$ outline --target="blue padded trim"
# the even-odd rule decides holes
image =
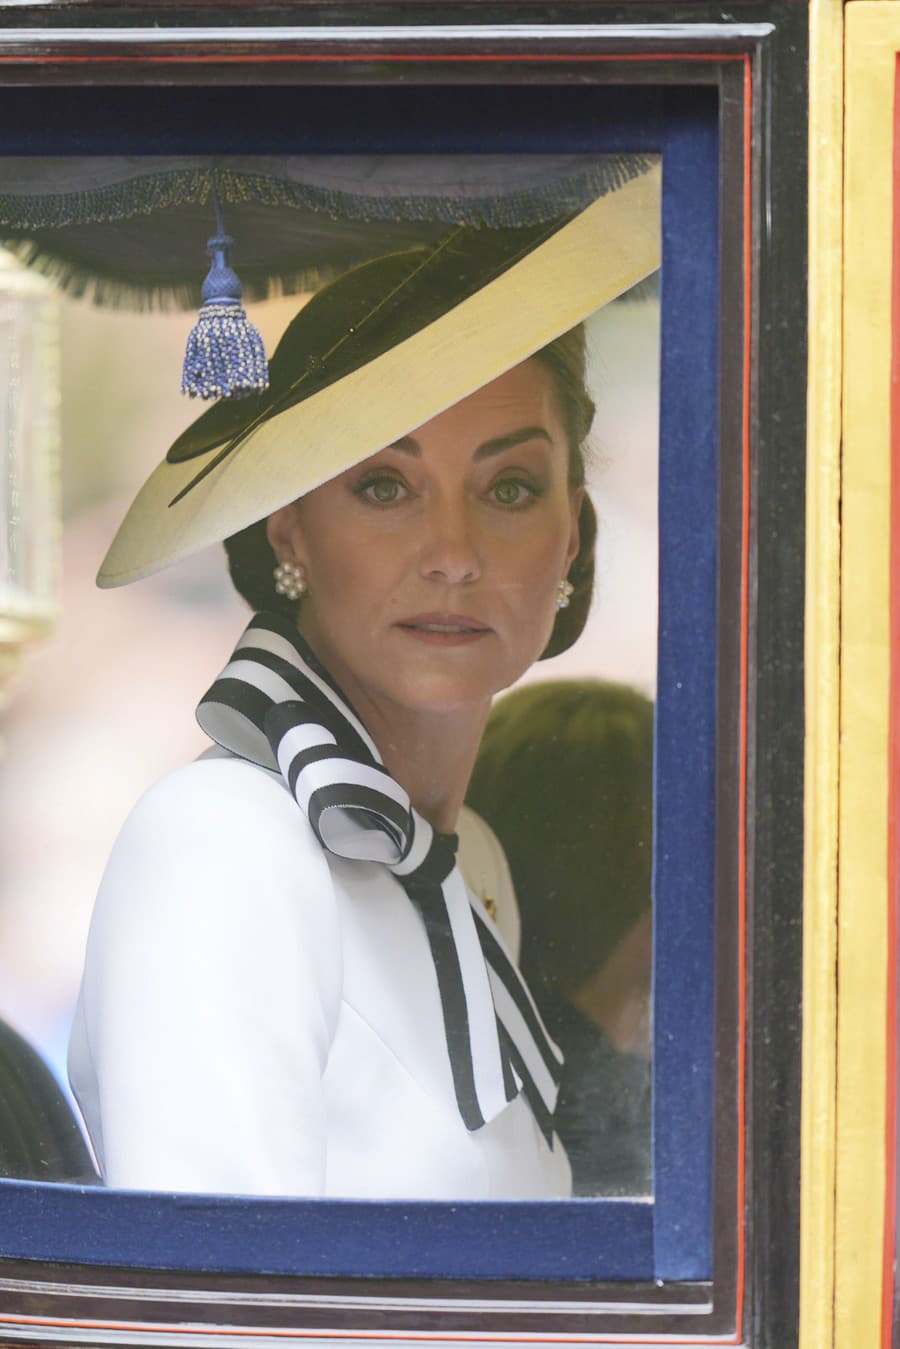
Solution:
[[[660,531],[662,571],[657,762],[655,1085],[656,1202],[580,1200],[554,1204],[379,1204],[179,1197],[3,1182],[0,1254],[10,1258],[171,1268],[346,1275],[617,1279],[708,1278],[711,1264],[713,769],[715,654],[717,93],[713,87],[670,89],[557,86],[539,99],[532,87],[430,87],[426,101],[415,88],[346,89],[172,89],[95,87],[71,89],[0,88],[1,154],[347,151],[542,152],[662,152],[664,157],[664,228]]]
[[[47,1261],[239,1273],[445,1278],[634,1279],[646,1277],[652,1262],[652,1203],[625,1200],[462,1204],[255,1199],[152,1194],[11,1181],[4,1183],[0,1256]]]
[[[711,1276],[713,1053],[717,499],[718,279],[717,243],[718,139],[716,127],[699,110],[670,124],[663,161],[662,363],[661,376],[659,682],[656,715],[656,763],[657,803],[655,839],[654,1056],[655,1275],[664,1279],[703,1279]]]

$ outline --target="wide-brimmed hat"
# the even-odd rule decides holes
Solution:
[[[659,167],[653,163],[573,216],[520,228],[480,229],[465,224],[449,228],[437,243],[354,268],[316,294],[289,327],[271,362],[268,390],[210,408],[180,436],[136,497],[97,575],[99,586],[110,587],[133,581],[240,531],[406,435],[521,362],[650,274],[659,266]]]

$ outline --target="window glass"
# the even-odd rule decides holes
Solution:
[[[584,633],[573,648],[521,676],[522,690],[498,698],[468,800],[502,840],[520,896],[518,910],[482,882],[486,864],[464,837],[461,861],[480,900],[494,913],[505,937],[521,947],[521,962],[549,1029],[566,1053],[559,1121],[579,1195],[651,1196],[651,901],[653,714],[657,658],[657,485],[659,378],[659,290],[653,277],[586,319],[587,385],[597,409],[587,446],[587,482],[598,516],[595,599]],[[154,781],[202,752],[209,745],[194,721],[193,707],[225,661],[249,614],[228,581],[221,548],[210,548],[132,587],[98,592],[94,573],[135,488],[198,410],[177,395],[181,358],[194,313],[133,313],[66,296],[62,306],[63,548],[62,618],[58,634],[32,653],[8,715],[0,795],[0,964],[3,1017],[45,1057],[65,1094],[68,1090],[65,1061],[93,901],[113,842],[133,804]],[[305,296],[293,295],[248,307],[271,353]],[[349,191],[373,170],[362,160],[342,168]],[[549,784],[557,815],[544,809]],[[558,838],[558,867],[548,855]]]

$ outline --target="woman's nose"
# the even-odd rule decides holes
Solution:
[[[434,503],[424,522],[424,535],[420,555],[420,569],[423,576],[453,584],[460,584],[476,580],[481,574],[482,564],[476,536],[475,522],[471,518],[467,503],[439,500]]]

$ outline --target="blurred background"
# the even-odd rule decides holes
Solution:
[[[181,361],[194,314],[127,314],[66,297],[61,302],[62,464],[61,488],[63,523],[60,621],[52,637],[32,647],[7,694],[0,765],[0,1014],[37,1046],[64,1084],[66,1046],[94,895],[115,835],[137,798],[158,776],[198,754],[208,744],[193,720],[194,705],[224,663],[249,614],[230,587],[219,546],[133,587],[100,593],[93,580],[104,552],[135,491],[175,437],[202,409],[179,394]],[[592,435],[590,483],[600,522],[595,603],[587,630],[574,650],[531,671],[525,681],[591,676],[628,683],[652,697],[655,684],[657,600],[657,469],[659,309],[655,299],[616,302],[588,321],[591,381],[599,410]],[[303,298],[296,296],[249,307],[270,352]]]

